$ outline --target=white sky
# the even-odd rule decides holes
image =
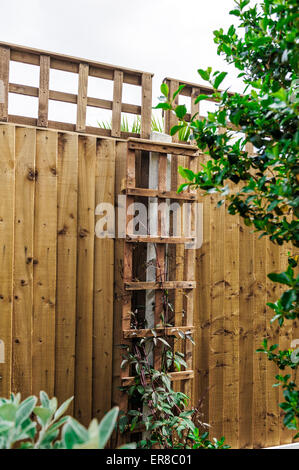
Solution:
[[[153,104],[158,102],[157,98],[160,94],[159,87],[165,76],[201,83],[201,79],[197,73],[197,69],[212,66],[214,70],[231,71],[222,86],[232,86],[233,90],[239,89],[236,79],[236,73],[217,54],[217,47],[213,41],[213,30],[223,27],[225,29],[234,22],[234,17],[227,14],[234,4],[233,0],[68,0],[0,0],[1,9],[0,24],[0,41],[9,42],[31,47],[146,71],[154,73]],[[34,67],[21,64],[13,64],[10,82],[38,86],[38,72]],[[36,118],[37,106],[34,98],[10,95],[10,114],[31,115]],[[70,74],[51,70],[50,88],[77,93],[77,79]],[[49,119],[75,121],[73,105],[51,103]],[[100,87],[95,79],[90,81],[88,95],[108,99],[112,99],[112,82]],[[109,112],[89,108],[87,119],[89,125],[94,125],[98,119],[109,119]],[[136,92],[139,88],[126,85],[124,91],[124,101],[139,104],[140,98]]]

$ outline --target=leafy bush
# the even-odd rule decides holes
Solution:
[[[223,72],[198,69],[199,75],[212,86],[212,96],[218,105],[215,112],[209,112],[207,117],[199,119],[198,115],[192,116],[190,123],[186,122],[186,105],[175,106],[174,97],[181,91],[183,84],[171,97],[166,83],[160,87],[165,100],[156,107],[176,114],[179,123],[171,129],[171,136],[188,127],[192,138],[201,150],[210,155],[211,159],[196,173],[180,167],[180,173],[187,181],[179,188],[179,192],[190,186],[202,189],[207,193],[218,193],[224,197],[220,202],[229,201],[228,210],[231,215],[239,214],[247,225],[260,233],[260,237],[267,236],[275,244],[291,243],[296,250],[299,246],[299,170],[298,157],[299,141],[298,118],[298,90],[299,86],[298,67],[298,2],[294,0],[265,0],[254,5],[248,0],[238,0],[230,14],[238,18],[238,26],[231,25],[225,33],[222,28],[214,32],[214,41],[218,46],[218,54],[224,55],[226,61],[236,67],[245,85],[243,94],[218,90],[227,73]],[[274,310],[273,322],[277,320],[281,327],[286,320],[299,320],[299,276],[295,274],[299,255],[295,251],[288,256],[288,269],[281,273],[269,273],[268,278],[289,287],[276,302],[267,305]],[[285,402],[279,405],[285,411],[284,424],[290,429],[299,430],[299,390],[291,374],[276,377],[283,386]],[[294,350],[273,352],[277,346],[268,347],[264,343],[262,351],[283,370],[287,366],[293,370],[298,368],[298,354]],[[209,95],[199,94],[195,102],[207,99]],[[228,183],[238,185],[231,194]],[[247,143],[254,148],[255,154],[249,153]],[[299,431],[295,437],[299,438]]]
[[[115,407],[107,413],[100,423],[95,419],[91,421],[88,430],[72,417],[64,415],[73,398],[68,399],[58,408],[57,400],[54,396],[51,400],[46,393],[42,391],[40,393],[40,405],[36,396],[31,396],[22,401],[20,394],[12,394],[10,399],[0,398],[0,449],[10,449],[14,448],[25,449],[104,449],[113,431],[116,424],[119,412],[119,408]],[[128,444],[122,448],[136,448],[135,444]]]

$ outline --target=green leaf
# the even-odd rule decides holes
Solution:
[[[268,273],[268,278],[274,282],[275,282],[288,285],[292,285],[292,282],[289,277],[286,273],[270,273],[269,275]]]
[[[16,426],[17,426],[21,425],[24,421],[30,417],[31,413],[32,413],[37,401],[37,398],[33,396],[30,396],[20,404],[16,412]]]
[[[4,433],[8,431],[13,427],[14,427],[14,422],[12,421],[8,421],[2,420],[4,421],[0,421],[0,436],[2,432],[3,433]]]
[[[68,399],[59,407],[54,416],[54,420],[56,420],[62,416],[65,412],[69,406],[73,399],[73,397],[72,397]]]
[[[208,81],[210,76],[210,74],[208,73],[209,72],[202,69],[198,69],[198,71],[197,71],[203,80]]]
[[[175,98],[181,91],[186,85],[184,84],[182,85],[180,85],[178,89],[173,93],[172,99],[174,100]]]
[[[119,412],[119,407],[114,407],[105,415],[101,422],[99,426],[98,437],[99,441],[99,447],[100,449],[104,449],[113,431],[114,427],[116,423]]]
[[[167,110],[171,110],[172,108],[171,104],[163,102],[164,103],[159,103],[158,105],[153,108],[154,109],[160,109]]]
[[[225,78],[227,74],[227,72],[221,72],[216,78],[213,85],[216,90],[217,88],[218,90],[219,86]]]
[[[40,407],[35,407],[33,411],[35,415],[39,418],[40,423],[44,426],[47,424],[50,419],[52,415],[52,411],[48,408]]]
[[[63,440],[67,449],[71,449],[77,444],[82,444],[88,442],[89,438],[89,434],[87,430],[78,422],[74,418],[70,418],[63,428],[62,434]]]
[[[50,404],[50,401],[48,396],[46,392],[42,391],[40,393],[40,399],[41,403],[44,408],[49,408]]]
[[[187,112],[186,106],[184,105],[178,105],[177,107],[176,105],[175,111],[176,115],[179,119],[183,119]]]
[[[167,84],[166,83],[162,83],[160,89],[162,94],[167,98],[168,98],[169,90],[169,88]]]
[[[183,125],[175,125],[177,126],[173,126],[170,131],[170,135],[172,136],[176,134],[178,132],[183,128],[186,126]]]
[[[291,289],[292,290],[285,291],[282,295],[280,300],[281,302],[281,304],[285,311],[291,309],[293,302],[295,302],[297,298],[297,296],[295,290]]]
[[[5,421],[9,421],[14,422],[16,419],[17,406],[13,404],[7,403],[0,406],[0,418],[1,418]]]
[[[240,16],[240,11],[238,9],[234,9],[230,11],[229,14],[232,15],[236,16]]]
[[[211,95],[201,94],[197,96],[195,100],[195,104],[196,104],[201,101],[204,100],[205,100],[211,97]]]
[[[189,184],[188,183],[184,183],[182,184],[181,184],[177,190],[177,193],[180,193],[184,190],[189,187]]]
[[[179,166],[178,171],[181,176],[186,179],[190,181],[193,181],[195,177],[195,175],[193,171],[187,168],[183,168],[182,166]]]

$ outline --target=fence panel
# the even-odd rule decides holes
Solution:
[[[74,415],[87,425],[91,417],[101,417],[119,397],[116,387],[121,372],[114,368],[115,376],[112,380],[113,345],[130,340],[130,330],[121,335],[121,324],[112,325],[120,303],[114,301],[121,282],[122,259],[115,268],[115,254],[121,254],[113,239],[99,239],[94,236],[95,223],[105,214],[96,213],[95,208],[102,202],[114,203],[116,178],[126,170],[126,142],[60,131],[37,129],[2,122],[0,126],[0,340],[4,348],[4,357],[0,354],[0,396],[6,396],[12,391],[20,391],[24,397],[44,389],[51,395],[55,393],[60,401],[75,393]],[[282,429],[278,404],[282,393],[272,388],[276,371],[263,355],[254,353],[266,335],[284,348],[291,347],[291,341],[298,339],[298,327],[287,325],[278,332],[276,324],[269,327],[270,310],[266,309],[266,302],[280,295],[267,280],[268,271],[284,269],[287,247],[278,248],[254,234],[239,220],[228,215],[223,205],[217,209],[215,195],[203,197],[198,193],[198,200],[203,206],[203,244],[196,252],[196,280],[194,319],[196,345],[193,358],[194,380],[192,400],[195,405],[203,398],[203,421],[211,424],[210,435],[220,437],[223,433],[232,447],[259,447],[291,442],[292,434]],[[130,141],[131,149],[156,150],[152,142],[139,139]],[[129,187],[128,195],[155,196],[156,191]],[[182,146],[163,143],[165,152],[180,155]],[[127,289],[137,289],[137,282],[127,282]],[[118,165],[114,164],[118,146]],[[116,180],[121,191],[123,181]],[[166,190],[165,197],[175,194]],[[183,196],[192,200],[192,193]],[[119,363],[115,354],[114,363]]]

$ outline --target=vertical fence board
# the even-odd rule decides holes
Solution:
[[[35,171],[36,135],[36,129],[16,128],[16,169],[15,180],[16,184],[15,199],[15,211],[14,270],[14,294],[13,317],[13,334],[12,357],[13,365],[12,388],[14,392],[21,392],[24,399],[32,393],[32,369],[31,358],[33,290],[34,215]]]
[[[141,119],[141,138],[149,138],[151,131],[152,99],[152,78],[151,74],[143,73],[142,76],[142,96]]]
[[[269,446],[279,445],[280,441],[279,432],[280,427],[279,424],[279,388],[272,385],[276,382],[275,376],[277,375],[278,371],[277,367],[273,361],[267,361],[266,373],[267,387],[267,442]],[[266,244],[266,273],[275,272],[279,272],[280,263],[279,262],[279,249],[278,245],[274,245],[267,237]],[[267,321],[267,334],[269,345],[275,344],[279,344],[279,327],[277,322],[270,324],[270,321],[274,315],[273,310],[267,307],[266,315]],[[267,278],[266,284],[267,296],[266,302],[275,302],[279,296],[279,285]]]
[[[96,137],[89,137],[79,136],[79,172],[78,195],[78,248],[77,271],[77,299],[76,368],[75,391],[75,409],[76,415],[86,426],[91,419],[92,409],[92,346],[93,324],[93,305],[94,259],[95,183],[96,141]]]
[[[195,296],[196,298],[196,311],[194,324],[195,328],[195,356],[194,360],[195,364],[195,406],[200,400],[202,403],[201,410],[203,414],[203,422],[209,423],[209,385],[210,337],[211,315],[211,297],[210,293],[211,285],[211,225],[210,221],[211,213],[211,200],[210,196],[203,197],[199,194],[198,201],[202,204],[203,216],[203,244],[197,251],[196,267],[197,267],[196,279],[197,283]],[[206,164],[207,158],[205,155],[201,163]]]
[[[57,146],[58,136],[56,132],[46,131],[38,131],[36,146],[36,165],[37,177],[35,187],[35,217],[34,240],[34,269],[33,278],[34,282],[33,309],[33,327],[32,360],[33,375],[32,382],[33,393],[38,395],[40,390],[44,390],[50,395],[54,395],[55,328],[56,272],[57,217]]]
[[[8,104],[9,74],[10,52],[9,48],[1,46],[0,49],[0,122],[8,122]]]
[[[209,423],[211,426],[211,432],[216,436],[223,436],[223,414],[218,411],[223,409],[223,368],[224,364],[223,357],[224,308],[224,241],[225,219],[225,206],[217,207],[218,198],[212,196],[211,213],[211,247],[212,251],[211,255],[211,307],[210,350],[210,389],[209,412]]]
[[[77,117],[76,130],[83,132],[86,130],[86,119],[87,97],[88,81],[89,69],[89,65],[87,64],[80,63],[79,68],[78,94],[77,109]]]
[[[267,322],[266,317],[266,265],[265,261],[266,255],[266,238],[258,239],[258,235],[251,234],[254,238],[254,271],[255,281],[253,297],[254,309],[253,324],[254,334],[253,361],[253,414],[252,418],[253,448],[260,448],[265,446],[266,440],[266,411],[267,407],[266,396],[266,355],[255,353],[256,349],[261,347],[262,340],[266,335]]]
[[[253,407],[253,357],[254,353],[253,334],[254,308],[253,301],[254,287],[255,283],[254,278],[254,236],[249,229],[240,217],[239,276],[240,291],[239,298],[239,325],[240,329],[239,344],[240,349],[239,354],[239,367],[240,403],[239,419],[240,429],[239,446],[242,448],[248,448],[252,447],[252,435],[253,431],[252,427]]]
[[[223,434],[233,448],[238,448],[239,440],[239,281],[239,229],[240,225],[239,216],[227,214],[228,206],[228,202],[225,202],[225,208],[226,212],[225,221],[224,266],[224,278],[225,282],[224,299],[223,358],[224,363],[223,368]]]
[[[4,344],[4,362],[0,362],[0,396],[8,397],[11,391],[11,369],[12,365],[11,361],[12,343],[12,309],[13,303],[12,299],[13,293],[13,263],[14,217],[15,161],[15,132],[14,127],[2,126],[0,133],[0,313],[0,339]]]
[[[76,271],[77,249],[77,205],[78,183],[78,136],[74,134],[59,134],[58,143],[58,189],[57,252],[57,278],[56,311],[55,382],[55,394],[62,401],[74,395],[75,372],[74,368],[75,358],[76,307]],[[70,414],[73,410],[73,402],[69,409]]]
[[[123,72],[115,70],[114,75],[114,86],[113,93],[112,116],[112,128],[111,135],[115,137],[120,137],[121,133],[121,110],[122,96],[123,76]]]
[[[114,286],[114,240],[110,238],[101,239],[96,237],[95,242],[94,265],[94,294],[93,345],[93,417],[101,419],[106,411],[111,408],[112,376],[113,332],[113,308]],[[114,195],[115,173],[115,141],[98,141],[95,182],[95,198],[96,206],[101,203],[111,203],[113,210],[112,216],[114,214]]]
[[[297,342],[297,347],[299,347],[299,339],[298,330],[295,329],[298,324],[298,319],[294,320],[285,320],[283,325],[280,327],[279,344],[279,350],[288,350],[292,345],[292,341]],[[293,437],[295,434],[294,430],[290,430],[286,428],[283,424],[283,419],[285,415],[284,411],[280,408],[279,410],[280,414],[279,418],[280,436],[280,444],[287,444],[291,442]],[[286,270],[288,266],[288,252],[293,253],[294,247],[289,243],[284,245],[280,247],[280,253],[279,272],[282,272]],[[277,299],[281,296],[284,291],[289,289],[289,287],[282,284],[278,286],[279,290],[276,294]],[[279,404],[286,400],[283,396],[283,388],[279,386]],[[277,326],[277,319],[273,325]],[[293,375],[297,373],[293,371]],[[274,317],[274,310],[273,315]],[[294,349],[295,347],[291,348]],[[296,274],[296,268],[295,271]]]
[[[39,97],[38,118],[37,125],[41,127],[48,127],[48,115],[49,93],[49,86],[50,64],[50,56],[40,55],[40,76],[39,93]]]

